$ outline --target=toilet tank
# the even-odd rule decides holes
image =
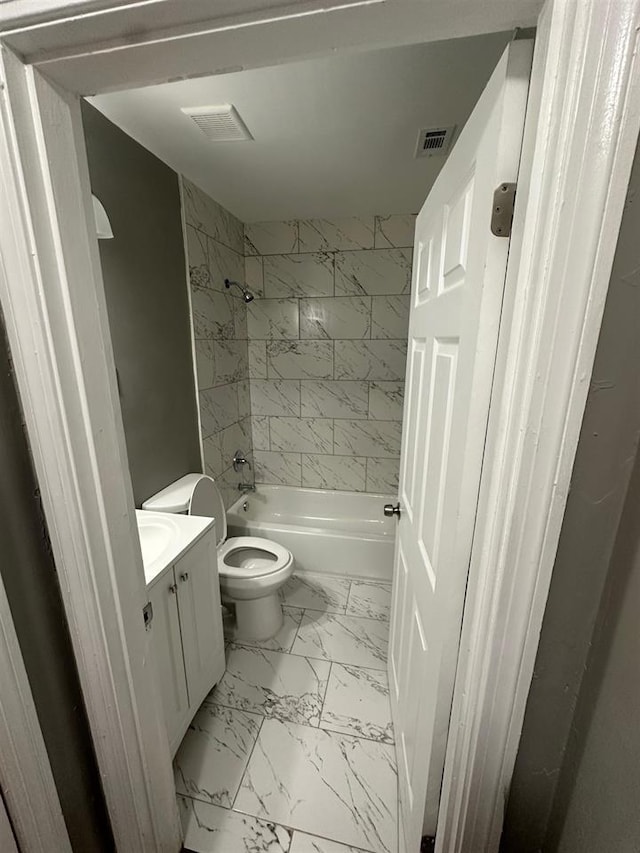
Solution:
[[[163,512],[196,515],[215,519],[216,537],[218,546],[226,540],[227,532],[226,514],[222,497],[212,477],[199,473],[193,473],[184,476],[149,498],[142,503],[142,509]]]

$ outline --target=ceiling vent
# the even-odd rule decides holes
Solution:
[[[445,154],[449,150],[455,131],[455,125],[452,126],[422,129],[419,131],[415,155],[417,157],[428,157]]]
[[[182,112],[191,118],[209,140],[217,142],[251,140],[253,137],[240,117],[234,106],[230,104],[224,104],[215,106],[187,108],[181,108]]]

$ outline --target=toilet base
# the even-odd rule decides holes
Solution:
[[[283,614],[282,605],[278,594],[275,593],[258,598],[245,600],[235,600],[236,624],[236,639],[266,640],[274,636],[281,629],[283,622]]]

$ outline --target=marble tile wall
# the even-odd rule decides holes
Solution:
[[[190,279],[192,324],[194,331],[200,417],[205,471],[217,480],[227,508],[237,499],[240,476],[232,470],[233,453],[240,448],[253,463],[248,360],[247,305],[224,287],[224,279],[229,278],[243,284],[245,272],[243,247],[244,227],[241,222],[188,180],[182,177],[183,199],[186,224],[186,247]]]
[[[248,362],[253,443],[257,482],[370,492],[393,492],[397,490],[403,402],[414,223],[413,214],[328,220],[304,220],[245,224],[245,281],[257,298],[248,306]]]

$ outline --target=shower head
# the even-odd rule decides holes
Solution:
[[[233,286],[239,289],[242,295],[243,301],[247,303],[251,302],[254,298],[253,294],[248,290],[242,287],[238,282],[227,279],[225,279],[224,283],[226,288],[229,289]]]

